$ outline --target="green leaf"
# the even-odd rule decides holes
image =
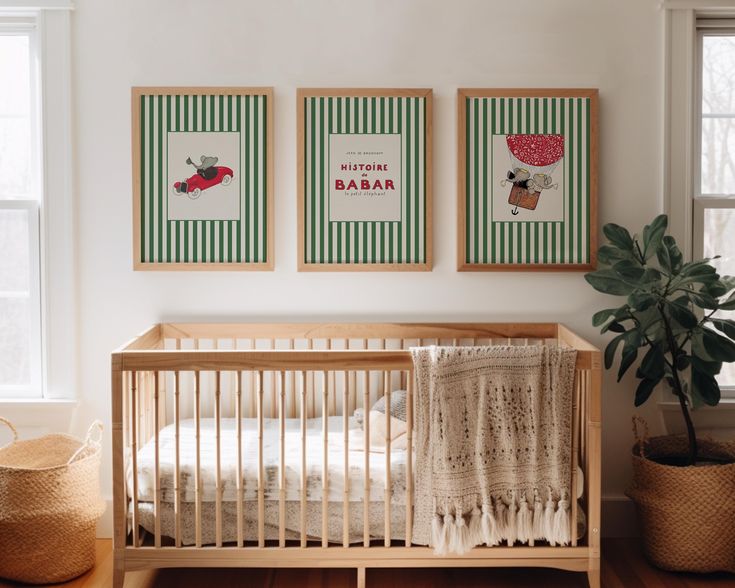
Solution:
[[[610,369],[612,366],[614,358],[617,348],[622,341],[625,334],[620,334],[622,335],[618,335],[611,340],[606,347],[604,354],[604,363],[606,369]]]
[[[704,345],[703,338],[703,329],[698,327],[692,331],[691,342],[692,355],[705,361],[711,362],[716,361],[713,357],[711,357]]]
[[[614,223],[609,223],[603,226],[603,233],[612,244],[625,251],[633,251],[633,240],[628,230]]]
[[[665,375],[665,359],[662,347],[661,345],[652,345],[642,360],[640,367],[640,372],[647,378],[652,380],[659,381]]]
[[[607,326],[607,330],[612,331],[610,332],[622,333],[626,332],[626,330],[624,326],[617,321],[611,321]]]
[[[655,296],[647,292],[634,292],[628,296],[628,304],[636,310],[641,311],[648,309],[656,303],[657,299]]]
[[[639,264],[630,260],[623,260],[614,264],[612,267],[615,273],[625,280],[625,281],[634,285],[637,285],[645,273],[645,269]]]
[[[702,340],[704,347],[708,354],[713,360],[725,362],[731,362],[735,361],[735,343],[728,338],[721,335],[710,329],[702,329]]]
[[[663,214],[656,217],[651,224],[644,227],[642,235],[643,237],[643,257],[647,260],[655,254],[662,242],[663,237],[667,227],[668,217],[664,214]]]
[[[688,291],[687,294],[688,298],[695,304],[701,308],[713,310],[721,308],[717,300],[708,294],[702,292]]]
[[[690,365],[691,361],[691,357],[683,353],[677,356],[675,362],[675,366],[678,371],[682,371],[686,369]]]
[[[719,308],[723,310],[735,310],[735,292],[733,292],[725,301],[719,304]]]
[[[694,328],[699,323],[697,316],[684,306],[674,303],[668,303],[667,307],[672,318],[677,321],[680,325],[686,329]]]
[[[592,318],[592,325],[595,327],[599,327],[606,323],[609,319],[615,317],[616,312],[620,309],[617,308],[611,308],[602,310],[595,313]]]
[[[719,403],[721,395],[719,386],[714,377],[694,369],[692,371],[692,392],[702,400],[706,404],[710,406],[715,406]]]
[[[716,328],[722,332],[731,339],[735,339],[735,321],[728,319],[716,319],[712,318],[711,322]]]
[[[598,270],[598,271],[585,274],[584,278],[594,289],[603,293],[614,295],[629,295],[635,288],[624,281],[612,270]]]
[[[648,399],[653,391],[660,380],[653,380],[646,378],[642,379],[637,388],[635,396],[635,406],[638,407],[645,403]]]
[[[662,243],[656,251],[657,258],[660,266],[666,271],[670,273],[672,272],[672,263],[670,253],[667,247]]]
[[[617,376],[617,380],[619,383],[625,373],[635,361],[637,357],[638,353],[638,347],[631,347],[625,346],[624,345],[619,368]]]
[[[712,376],[716,376],[721,372],[722,362],[716,361],[707,361],[703,359],[695,355],[691,357],[692,368]]]
[[[678,273],[681,269],[683,261],[683,255],[679,249],[674,238],[669,235],[663,236],[662,243],[668,253],[669,258],[671,262],[671,270],[674,274]]]
[[[626,259],[633,259],[631,253],[612,245],[602,245],[598,250],[598,261],[603,264],[611,265],[618,261]]]
[[[624,343],[622,351],[620,364],[617,379],[618,383],[625,373],[636,360],[638,353],[638,349],[641,344],[641,337],[637,329],[632,329],[622,335]]]

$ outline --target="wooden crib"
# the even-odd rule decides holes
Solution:
[[[364,587],[367,567],[535,566],[587,572],[590,586],[600,586],[600,526],[601,372],[600,351],[562,325],[553,323],[473,324],[157,324],[112,354],[112,415],[114,526],[114,587],[123,587],[125,571],[169,567],[356,567],[358,587]],[[574,396],[571,488],[577,488],[577,464],[582,468],[584,484],[583,499],[571,503],[572,530],[583,513],[588,530],[579,540],[573,532],[571,545],[552,547],[545,543],[475,548],[463,555],[435,556],[431,548],[412,543],[413,467],[412,463],[413,369],[409,348],[418,345],[540,344],[552,340],[577,350]],[[385,394],[389,408],[391,391],[404,390],[407,401],[406,447],[398,463],[389,443],[385,446],[385,467],[369,450],[357,455],[348,445],[354,410],[362,407],[367,414],[374,401]],[[317,442],[322,470],[320,505],[307,499],[307,437],[312,453]],[[371,469],[381,472],[383,521],[376,522]],[[341,503],[330,494],[330,481],[343,471]],[[270,435],[277,445],[275,456],[267,457],[263,441]],[[335,445],[344,444],[339,463],[327,463]],[[229,459],[237,461],[231,480],[225,480],[224,463]],[[243,468],[256,468],[252,484],[243,483]],[[399,505],[395,489],[398,466],[403,490]],[[366,416],[363,426],[366,446],[372,425]],[[363,486],[351,479],[355,470],[362,470]],[[249,442],[254,455],[242,454]],[[360,490],[361,503],[350,497]],[[187,446],[192,460],[185,466]],[[389,432],[390,407],[385,417]],[[213,464],[202,456],[214,456]]]

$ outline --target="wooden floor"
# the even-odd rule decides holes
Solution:
[[[158,571],[132,572],[126,575],[125,588],[192,588],[202,586],[264,588],[349,588],[356,585],[356,572],[351,569],[215,569],[171,569]],[[380,569],[367,571],[368,587],[395,588],[491,587],[496,588],[514,587],[573,588],[587,586],[585,574],[542,569]],[[635,540],[610,539],[603,541],[602,588],[735,588],[735,575],[727,574],[701,575],[668,573],[653,568],[645,561]],[[56,585],[60,588],[106,588],[112,585],[112,564],[111,541],[100,539],[97,543],[97,567],[78,579],[66,584]],[[17,588],[23,585],[0,581],[0,588]]]

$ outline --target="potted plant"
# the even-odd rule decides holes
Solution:
[[[607,224],[602,228],[608,242],[599,248],[598,257],[601,268],[584,276],[587,282],[600,292],[625,298],[622,306],[601,310],[593,315],[593,325],[615,334],[604,351],[605,368],[610,369],[619,350],[618,382],[635,363],[638,383],[635,393],[635,407],[645,403],[659,384],[666,385],[678,402],[687,432],[686,436],[639,437],[633,449],[634,482],[627,493],[636,504],[646,555],[656,565],[664,569],[703,572],[735,570],[735,444],[697,438],[690,411],[703,405],[716,406],[720,400],[720,388],[715,378],[724,362],[735,362],[735,321],[722,317],[718,311],[735,310],[735,277],[719,275],[709,258],[685,263],[674,238],[666,234],[667,215],[659,215],[636,236],[617,224]]]

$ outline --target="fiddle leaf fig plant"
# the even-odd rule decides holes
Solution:
[[[621,306],[602,310],[594,314],[591,322],[604,333],[609,331],[616,334],[604,350],[605,369],[610,369],[619,349],[620,359],[617,375],[618,381],[640,359],[635,374],[639,381],[635,395],[635,405],[639,406],[647,401],[658,384],[664,381],[678,400],[688,435],[689,447],[686,465],[695,465],[698,455],[697,438],[689,409],[704,405],[716,406],[720,400],[720,389],[715,377],[720,371],[723,362],[735,362],[735,321],[717,315],[718,311],[735,310],[735,277],[719,275],[710,258],[685,263],[681,252],[672,236],[666,235],[667,215],[659,215],[636,236],[617,224],[606,224],[602,230],[608,242],[599,248],[598,259],[601,269],[585,275],[586,281],[599,292],[626,298]]]

